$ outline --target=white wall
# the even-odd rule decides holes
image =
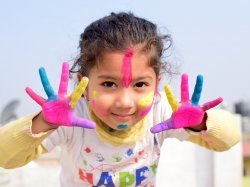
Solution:
[[[162,148],[162,152],[161,157],[158,168],[157,184],[155,185],[158,187],[223,187],[242,187],[242,142],[239,143],[226,152],[214,152],[206,149],[194,144],[187,142],[181,142],[175,139],[166,139]],[[239,125],[241,124],[239,116],[236,116]]]

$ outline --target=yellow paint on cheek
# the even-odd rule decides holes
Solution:
[[[95,89],[93,92],[93,99],[96,100],[97,96],[97,91]]]
[[[95,109],[96,105],[97,91],[95,89],[92,94],[93,94],[93,100],[92,98],[91,103],[92,107],[94,107]]]
[[[92,93],[93,99],[92,98],[91,103],[92,107],[102,115],[108,115],[108,110],[102,109],[102,107],[101,106],[97,106],[97,101],[96,101],[98,93],[95,89]]]
[[[151,105],[153,101],[154,96],[154,92],[152,90],[150,93],[149,91],[149,95],[148,93],[144,98],[140,99],[138,103],[140,106],[147,107]]]

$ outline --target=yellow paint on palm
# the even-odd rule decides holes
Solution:
[[[172,91],[172,90],[169,85],[167,85],[163,88],[165,89],[165,93],[169,102],[173,112],[175,112],[178,108],[178,102]]]
[[[80,99],[86,88],[89,80],[88,79],[87,77],[83,77],[80,82],[76,89],[73,92],[71,96],[70,107],[73,108],[74,108],[79,99]]]
[[[139,100],[139,105],[145,107],[147,107],[151,105],[153,101],[154,97],[154,93],[152,90],[150,93],[143,98]]]

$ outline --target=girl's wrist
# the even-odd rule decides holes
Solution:
[[[206,122],[207,118],[207,114],[205,113],[202,121],[201,124],[200,124],[196,126],[188,127],[188,129],[193,131],[198,132],[205,130],[207,130]]]
[[[58,127],[58,126],[50,124],[46,121],[45,121],[43,117],[42,112],[39,113],[39,114],[32,119],[32,133],[37,134],[42,132],[46,132],[50,130],[57,129]]]

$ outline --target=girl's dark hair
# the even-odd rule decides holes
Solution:
[[[172,44],[172,40],[170,35],[162,35],[158,33],[157,26],[149,21],[135,16],[131,13],[126,13],[122,12],[120,13],[112,13],[108,16],[106,16],[90,24],[81,35],[79,44],[80,52],[79,59],[78,57],[71,69],[71,73],[79,73],[83,76],[88,76],[90,69],[96,65],[101,57],[105,52],[116,51],[125,51],[134,46],[138,45],[143,53],[149,56],[149,64],[154,70],[157,76],[163,72],[169,72],[168,67],[169,63],[161,61],[163,60],[162,56],[165,50],[170,48]],[[165,40],[167,45],[164,49],[164,44]]]

